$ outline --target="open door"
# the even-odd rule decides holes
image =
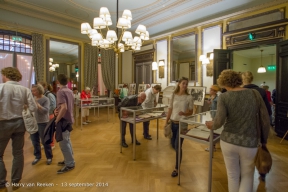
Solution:
[[[287,84],[288,80],[288,40],[281,42],[277,44],[277,50],[276,54],[277,58],[276,69],[276,113],[275,130],[278,136],[283,137],[283,136],[286,132],[288,129],[288,88]]]
[[[218,77],[223,70],[227,69],[231,69],[232,67],[233,58],[232,57],[232,51],[230,50],[228,50],[214,49],[214,53],[213,68],[213,84],[217,84],[217,81]]]

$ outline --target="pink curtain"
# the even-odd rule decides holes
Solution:
[[[22,79],[19,83],[24,86],[28,88],[32,87],[31,86],[31,78],[33,69],[32,60],[32,56],[26,55],[17,54],[17,67],[21,73],[22,75]]]
[[[8,53],[0,52],[0,70],[6,67],[13,67],[13,53],[9,54],[11,53]],[[2,78],[0,78],[0,83],[4,83],[2,81]]]

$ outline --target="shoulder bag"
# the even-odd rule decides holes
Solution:
[[[170,139],[172,138],[172,133],[171,122],[170,120],[167,124],[166,126],[165,124],[164,131],[164,136]],[[173,105],[174,97],[174,93],[173,92],[171,103],[172,101],[172,107]]]
[[[270,153],[266,146],[267,145],[262,145],[260,141],[257,153],[254,160],[255,165],[257,169],[260,174],[267,174],[270,170],[272,166],[272,158]],[[265,126],[265,124],[263,121],[261,113],[261,110],[267,110],[266,107],[262,108],[258,100],[255,91],[257,90],[253,90],[253,92],[255,96],[256,101],[258,104],[258,111],[256,115],[256,119],[257,125],[256,123],[258,137],[261,142],[261,132],[262,128],[261,126]]]
[[[38,130],[38,125],[35,117],[33,113],[28,109],[23,109],[22,114],[26,130],[28,133],[33,134],[37,132]]]

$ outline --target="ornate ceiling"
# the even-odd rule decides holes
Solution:
[[[237,12],[243,13],[248,11],[276,5],[288,1],[282,0],[119,0],[119,15],[120,17],[124,9],[131,9],[133,17],[131,31],[135,31],[136,27],[140,24],[146,25],[151,37],[181,28],[229,14],[237,14]],[[17,23],[28,26],[33,24],[28,22],[29,18],[34,19],[36,23],[40,20],[50,21],[52,28],[54,23],[71,28],[76,29],[80,32],[80,24],[83,22],[89,22],[91,25],[94,17],[98,17],[99,13],[100,7],[107,7],[111,13],[114,27],[116,23],[116,0],[51,0],[47,1],[43,0],[0,0],[0,12],[2,8],[5,14],[1,14],[0,19],[12,23]],[[11,12],[26,16],[24,17],[15,19],[3,18]],[[53,28],[51,30],[57,30],[59,29]]]

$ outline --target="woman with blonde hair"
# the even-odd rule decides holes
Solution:
[[[253,192],[253,183],[255,166],[254,159],[257,152],[258,140],[256,121],[256,115],[259,111],[259,107],[263,108],[265,105],[258,91],[250,90],[252,89],[241,88],[242,82],[241,73],[231,70],[223,70],[217,80],[218,85],[225,88],[227,92],[221,94],[218,99],[216,116],[213,121],[206,122],[206,126],[210,129],[217,129],[224,126],[223,130],[220,137],[220,143],[227,171],[229,192]],[[266,146],[269,129],[269,122],[268,113],[265,109],[264,114],[267,118],[260,120],[264,122],[261,132],[261,144]]]
[[[173,135],[171,139],[171,143],[176,152],[176,161],[175,168],[170,176],[175,177],[178,175],[178,163],[182,163],[181,162],[182,156],[182,145],[184,140],[185,139],[181,138],[181,147],[180,154],[179,153],[178,149],[179,137],[179,121],[183,116],[187,116],[192,115],[193,111],[193,100],[192,96],[188,93],[187,89],[188,85],[188,78],[184,77],[180,78],[182,79],[179,79],[175,90],[170,100],[171,102],[169,103],[168,112],[166,120],[166,124],[167,126],[169,120],[171,120],[171,126]],[[180,159],[180,162],[178,162],[178,155],[180,155]]]
[[[50,103],[49,98],[45,97],[44,94],[44,89],[42,85],[41,84],[37,84],[32,86],[32,94],[33,94],[36,101],[37,107],[37,111],[35,112],[35,116],[38,126],[38,132],[31,134],[31,137],[32,143],[34,147],[34,152],[35,158],[31,165],[33,165],[37,164],[40,161],[41,157],[41,153],[40,140],[42,141],[41,142],[44,147],[45,154],[47,159],[46,164],[49,165],[52,163],[53,154],[52,153],[52,149],[50,144],[46,144],[44,140],[44,131],[46,126],[49,121],[49,109]]]

